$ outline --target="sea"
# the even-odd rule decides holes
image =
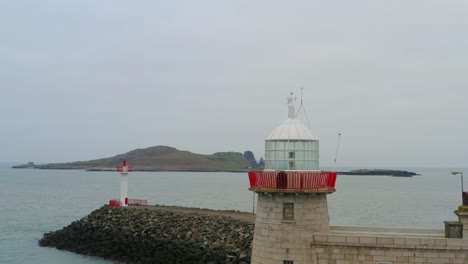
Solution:
[[[44,233],[59,229],[83,217],[112,199],[120,197],[120,175],[115,172],[93,172],[74,170],[54,170],[14,169],[0,166],[0,263],[19,264],[63,264],[82,264],[115,263],[111,261],[38,246],[38,241]],[[387,168],[414,171],[422,175],[413,177],[369,176],[338,176],[335,193],[328,196],[330,225],[343,226],[394,227],[433,229],[444,229],[444,221],[458,220],[453,212],[462,202],[460,176],[451,175],[452,168]],[[248,178],[246,173],[207,172],[132,172],[129,176],[129,198],[145,199],[151,204],[245,211],[252,212],[256,202],[254,194],[248,190]],[[342,171],[353,168],[337,168]]]

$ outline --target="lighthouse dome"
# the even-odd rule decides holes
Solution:
[[[300,120],[293,118],[287,118],[281,125],[274,129],[266,139],[267,140],[318,140],[310,131]]]

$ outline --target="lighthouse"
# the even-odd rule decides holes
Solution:
[[[131,170],[132,172],[132,168],[131,166],[127,166],[127,164],[126,160],[123,160],[123,162],[122,166],[117,166],[117,171],[120,172],[121,176],[120,181],[120,206],[124,207],[128,206],[128,175]]]
[[[296,99],[292,93],[288,98],[288,118],[279,126],[272,131],[265,141],[265,169],[261,171],[249,171],[250,190],[257,193],[258,197],[251,264],[269,263],[274,264],[316,264],[316,258],[313,247],[313,234],[317,232],[329,232],[329,219],[327,201],[327,195],[335,191],[336,172],[322,172],[319,168],[319,141],[301,121],[297,119],[294,103]]]

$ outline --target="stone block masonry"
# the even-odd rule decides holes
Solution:
[[[255,226],[252,256],[252,264],[265,263],[275,263],[282,264],[286,261],[291,260],[295,264],[309,264],[316,263],[315,253],[310,245],[313,241],[314,232],[329,232],[329,221],[326,194],[309,194],[303,193],[299,194],[291,193],[258,193],[257,212]]]

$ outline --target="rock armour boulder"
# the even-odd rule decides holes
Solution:
[[[40,246],[56,247],[57,249],[71,251],[79,254],[95,256],[127,263],[162,263],[166,264],[175,263],[240,263],[245,264],[250,263],[251,247],[254,225],[249,223],[227,217],[210,215],[178,213],[161,210],[156,210],[125,208],[112,208],[108,206],[104,206],[79,220],[74,222],[60,230],[43,234],[43,238],[39,242]]]

